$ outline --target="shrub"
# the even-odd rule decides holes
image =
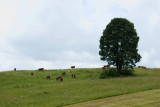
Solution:
[[[100,73],[100,78],[103,79],[109,77],[115,77],[120,76],[120,75],[117,70],[116,68],[108,68],[104,70],[103,70],[101,74]]]
[[[122,69],[119,73],[116,68],[108,68],[104,70],[103,70],[101,74],[100,73],[100,78],[103,79],[109,77],[117,77],[122,75],[125,76],[133,75],[134,71],[135,70],[128,68],[130,69]]]
[[[109,71],[107,70],[103,70],[101,74],[100,73],[100,78],[103,79],[108,77],[109,75]]]
[[[130,76],[128,75],[133,75],[134,71],[134,69],[129,68],[127,69],[122,69],[120,73],[122,74],[120,75]]]

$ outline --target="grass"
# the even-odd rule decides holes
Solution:
[[[159,107],[160,105],[160,89],[153,89],[155,90],[150,90],[134,93],[128,94],[112,97],[102,99],[94,100],[82,103],[72,105],[68,106],[65,107],[132,107],[130,106],[135,107]]]
[[[131,77],[123,77],[103,79],[99,79],[99,76],[102,71],[99,67],[95,69],[78,69],[70,70],[73,72],[67,73],[64,77],[63,75],[64,81],[62,82],[54,80],[57,76],[61,76],[62,71],[63,72],[67,72],[68,70],[67,69],[63,70],[56,70],[34,71],[16,71],[0,72],[0,107],[33,107],[37,106],[39,107],[62,106],[74,104],[103,98],[125,94],[138,92],[147,90],[158,89],[160,88],[160,69],[144,69],[136,68],[135,71],[135,75]],[[47,74],[52,74],[50,81],[45,78]],[[76,75],[76,78],[72,78],[71,75],[73,73]],[[32,72],[34,72],[34,76],[29,75]]]

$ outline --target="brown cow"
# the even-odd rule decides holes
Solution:
[[[147,68],[143,66],[142,68],[145,69]]]
[[[138,66],[138,68],[141,68],[146,69],[146,67],[142,66]]]
[[[65,75],[65,72],[62,72],[62,75]]]
[[[33,76],[33,74],[35,73],[31,72],[31,76]]]
[[[71,66],[72,69],[76,67],[75,66]]]
[[[61,77],[57,77],[56,80],[64,81],[63,80],[63,78]]]
[[[72,77],[75,78],[75,74],[72,74]]]
[[[106,69],[106,67],[102,67],[102,69]]]
[[[62,77],[57,77],[56,80],[58,80]]]
[[[62,82],[63,80],[62,76],[61,78],[58,79]]]
[[[104,65],[104,67],[106,67],[107,68],[111,66],[109,65]]]
[[[50,79],[50,75],[47,75],[46,78],[49,79]]]
[[[142,68],[142,66],[138,66],[138,68]]]
[[[37,70],[41,71],[45,69],[44,68],[40,68]]]

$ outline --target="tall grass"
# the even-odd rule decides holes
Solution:
[[[77,103],[96,99],[103,98],[120,95],[123,94],[137,92],[147,90],[156,89],[160,88],[160,69],[142,69],[136,68],[135,71],[135,76],[129,77],[120,77],[103,79],[99,79],[99,77],[102,71],[102,69],[98,68],[94,69],[73,69],[71,73],[68,73],[68,69],[62,70],[56,70],[34,71],[18,71],[0,72],[0,106],[3,107],[33,107],[37,106],[39,107],[62,106]],[[61,81],[56,81],[56,77],[61,75],[62,72],[66,72],[67,74],[63,76],[64,81],[60,82]],[[45,79],[47,74],[52,74],[51,79],[49,80]],[[70,74],[75,74],[77,78],[72,78]],[[32,72],[34,72],[34,76],[29,75]]]

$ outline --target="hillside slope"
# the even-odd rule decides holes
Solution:
[[[95,100],[90,101],[78,104],[71,105],[69,106],[65,106],[68,107],[125,107],[123,106],[128,107],[160,107],[160,89],[153,89],[155,90],[150,90],[134,93],[128,94],[117,96],[115,96],[107,98]]]
[[[68,69],[62,70],[55,70],[35,71],[18,71],[0,72],[0,106],[3,107],[34,107],[36,106],[41,107],[60,106],[69,105],[82,102],[98,99],[125,94],[130,93],[138,92],[146,90],[156,89],[160,89],[160,69],[142,69],[136,68],[135,71],[135,76],[129,77],[123,77],[103,79],[99,79],[99,76],[102,71],[102,69],[98,68],[96,69],[77,69],[71,70],[72,72],[71,73],[67,73]],[[62,75],[62,72],[66,72],[66,76],[63,76],[64,81],[60,82],[61,81],[56,81],[56,77]],[[51,74],[52,75],[50,80],[46,79],[46,75],[50,75]],[[77,78],[72,78],[70,74],[75,74]],[[35,75],[31,76],[31,72],[35,73],[33,74]]]

